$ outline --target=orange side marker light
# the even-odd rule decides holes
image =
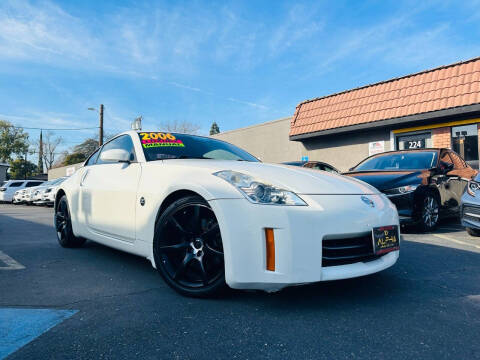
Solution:
[[[274,230],[271,228],[265,228],[266,248],[266,270],[273,271],[275,271],[275,247],[274,234]]]

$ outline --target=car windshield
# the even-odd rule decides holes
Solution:
[[[391,171],[400,170],[427,169],[435,167],[437,160],[437,151],[423,151],[421,152],[410,152],[388,153],[370,158],[359,164],[353,171],[357,171],[393,170]]]
[[[140,132],[139,137],[147,161],[174,159],[206,159],[229,160],[257,162],[260,161],[247,152],[231,144],[211,138],[175,133],[151,132]]]

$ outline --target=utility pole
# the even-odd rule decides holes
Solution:
[[[42,131],[41,129],[39,142],[38,163],[38,170],[40,174],[43,174],[43,136]]]
[[[103,144],[103,121],[104,105],[102,104],[100,104],[99,117],[100,122],[99,127],[99,146],[102,146]]]

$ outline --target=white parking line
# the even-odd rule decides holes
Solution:
[[[433,236],[446,240],[454,242],[462,245],[469,246],[480,249],[480,246],[478,245],[473,244],[455,239],[441,234],[433,234]]]
[[[25,269],[25,266],[24,266],[6,254],[1,251],[0,252],[0,261],[6,264],[7,265],[6,267],[2,266],[0,266],[0,270],[16,270]]]

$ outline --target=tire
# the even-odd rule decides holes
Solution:
[[[225,279],[225,270],[222,240],[218,222],[213,211],[205,200],[199,196],[187,196],[176,201],[169,205],[157,220],[153,244],[154,259],[158,272],[169,286],[180,294],[191,297],[209,297],[217,295],[226,288]]]
[[[427,192],[419,201],[417,205],[418,211],[417,219],[419,230],[423,232],[428,232],[433,231],[436,227],[438,223],[439,217],[439,204],[437,196],[431,192]]]
[[[476,229],[467,227],[466,230],[469,235],[475,237],[480,237],[480,229]]]
[[[69,248],[74,248],[82,246],[86,241],[84,238],[76,237],[73,233],[70,212],[66,195],[63,195],[59,201],[57,208],[55,210],[54,220],[54,224],[56,231],[57,235],[57,239],[59,243],[62,247]]]

